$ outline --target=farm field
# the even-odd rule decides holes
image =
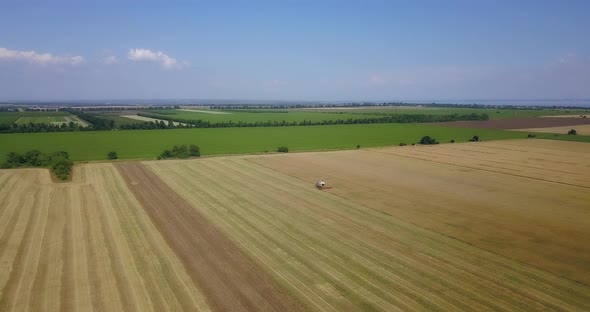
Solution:
[[[330,193],[377,211],[490,251],[574,280],[590,285],[590,247],[582,242],[590,240],[590,160],[587,156],[590,151],[590,144],[545,140],[511,140],[470,144],[449,144],[438,146],[413,146],[357,151],[295,154],[278,157],[260,157],[248,159],[263,166],[309,182],[324,178],[335,187]]]
[[[573,191],[590,183],[585,175],[589,165],[586,160],[577,161],[588,149],[585,144],[536,140],[372,149],[358,151],[217,157],[205,159],[132,162],[76,165],[72,183],[53,183],[44,169],[0,170],[0,311],[39,310],[218,311],[305,310],[328,311],[416,311],[431,310],[502,311],[525,310],[587,310],[590,305],[590,287],[534,266],[531,260],[516,259],[468,242],[466,233],[484,234],[464,222],[464,231],[451,236],[433,225],[460,223],[461,218],[488,219],[492,227],[514,217],[499,233],[486,232],[488,237],[512,234],[518,245],[531,253],[541,238],[567,264],[587,250],[583,243],[588,234],[587,194]],[[500,148],[512,151],[500,161],[513,163],[540,158],[550,162],[558,149],[566,159],[544,174],[544,180],[534,179],[535,168],[527,168],[519,177],[496,173],[481,174],[478,170],[420,160],[459,150],[462,157],[454,157],[459,165],[476,156],[491,164],[492,152]],[[534,225],[554,232],[558,238],[549,238],[530,225],[522,230],[534,234],[529,241],[521,240],[521,233],[509,229],[528,217]],[[503,194],[497,205],[487,202],[486,212],[472,210],[468,203],[478,204]],[[560,213],[549,218],[550,206],[533,206],[543,199],[560,207]],[[313,182],[324,177],[333,188],[325,191],[315,189]],[[531,219],[525,213],[528,206],[539,210],[539,217]],[[567,238],[572,254],[554,245]],[[425,213],[411,221],[413,211],[430,210],[433,216]],[[365,169],[375,179],[365,180],[360,172]],[[585,263],[578,263],[577,272],[584,276]],[[518,197],[518,204],[507,208],[505,203]],[[450,186],[454,182],[462,190],[450,191]],[[405,189],[393,180],[406,180]],[[501,177],[508,186],[495,184]],[[568,198],[568,206],[559,202]]]
[[[252,122],[281,121],[291,122],[294,121],[317,121],[358,118],[363,115],[346,113],[333,113],[311,112],[294,111],[260,112],[248,110],[240,111],[205,111],[181,109],[177,110],[173,109],[158,110],[148,111],[150,113],[187,120],[200,120],[212,122]],[[222,114],[214,114],[211,112],[219,112]]]
[[[424,135],[431,135],[444,144],[454,138],[457,142],[468,141],[473,135],[477,135],[483,140],[519,138],[526,137],[526,133],[488,129],[474,129],[437,126],[422,124],[373,124],[367,125],[302,126],[294,127],[190,129],[158,130],[94,131],[50,133],[24,133],[0,135],[0,155],[5,155],[10,152],[25,152],[36,148],[42,152],[67,151],[70,155],[70,159],[77,161],[104,160],[109,151],[116,151],[121,159],[153,159],[164,150],[180,144],[195,144],[199,146],[203,155],[237,154],[273,152],[280,146],[287,146],[292,151],[354,149],[358,144],[363,147],[396,145],[404,143],[418,142]],[[568,139],[584,139],[583,135]]]
[[[103,113],[105,114],[95,114],[95,116],[105,119],[114,121],[116,126],[119,126],[127,124],[135,124],[144,122],[145,121],[129,118],[127,118],[127,114],[125,117],[119,115],[111,114]],[[139,116],[135,115],[133,115],[137,117]]]
[[[590,110],[586,109],[545,109],[541,110],[535,109],[504,109],[482,108],[427,107],[411,106],[388,106],[380,107],[376,106],[374,107],[362,107],[308,108],[295,109],[298,111],[336,112],[347,113],[380,113],[403,114],[418,114],[439,115],[462,114],[487,114],[492,119],[504,119],[521,118],[549,116],[553,117],[563,115],[568,115],[577,114],[576,116],[583,114],[590,114]]]
[[[515,129],[515,131],[533,132],[550,133],[567,134],[571,129],[575,129],[578,135],[590,136],[590,123],[585,125],[579,125],[565,126],[553,127],[535,128],[519,129]]]
[[[87,127],[88,123],[73,115],[66,116],[59,116],[37,117],[21,117],[14,123],[18,124],[39,123],[59,125],[63,124],[67,124],[71,122],[77,123],[83,127]]]
[[[209,310],[208,306],[201,292],[191,280],[184,267],[150,221],[149,217],[133,196],[113,166],[108,164],[77,167],[73,183],[55,184],[50,180],[47,169],[0,170],[0,311],[120,311]]]
[[[513,130],[522,129],[522,131],[532,128],[560,127],[565,126],[590,125],[590,119],[578,118],[544,117],[546,118],[528,118],[506,119],[497,120],[475,121],[458,121],[442,123],[441,122],[433,123],[432,124],[445,126],[449,126],[471,128],[481,128],[505,130]]]
[[[26,122],[30,122],[26,119],[33,120],[41,120],[40,122],[44,123],[54,121],[54,120],[58,121],[62,120],[58,117],[70,116],[70,114],[65,112],[57,111],[52,111],[50,112],[0,112],[0,124],[11,124],[16,122],[21,118],[25,118]]]
[[[121,115],[120,117],[134,120],[144,122],[159,122],[163,121],[163,122],[167,123],[169,122],[165,120],[152,118],[135,115]],[[173,122],[174,125],[179,125],[183,123],[177,122]]]

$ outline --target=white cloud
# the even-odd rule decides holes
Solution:
[[[128,59],[134,61],[150,61],[160,63],[164,69],[181,69],[188,66],[188,63],[184,62],[180,63],[175,59],[167,55],[160,51],[155,52],[148,49],[131,49],[128,53]]]
[[[109,65],[116,64],[120,61],[114,56],[109,56],[104,58],[103,59],[103,63]]]
[[[81,56],[58,56],[47,53],[38,53],[34,51],[25,51],[11,50],[4,48],[0,48],[0,60],[13,61],[23,61],[35,64],[44,65],[54,65],[58,64],[73,65],[78,65],[84,63],[84,58]]]

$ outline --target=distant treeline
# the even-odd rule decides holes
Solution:
[[[413,114],[391,115],[387,115],[375,117],[366,117],[342,119],[331,120],[313,121],[306,120],[300,121],[263,121],[251,122],[235,121],[214,122],[199,120],[190,120],[174,117],[174,115],[164,115],[149,113],[138,113],[139,116],[169,121],[167,125],[163,122],[157,123],[159,127],[172,128],[178,127],[183,128],[189,127],[196,128],[216,128],[239,127],[270,127],[293,126],[335,125],[360,124],[395,123],[417,123],[438,122],[489,120],[488,114],[472,114],[430,115]],[[126,129],[143,129],[144,125],[131,124],[127,125]],[[170,122],[178,122],[183,123],[186,125],[175,126]],[[136,125],[143,128],[135,128]]]

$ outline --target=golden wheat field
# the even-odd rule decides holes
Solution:
[[[167,310],[202,311],[309,311],[494,311],[539,310],[583,311],[590,309],[590,247],[590,191],[590,145],[582,143],[524,140],[432,146],[413,146],[350,151],[278,155],[222,157],[201,159],[76,165],[72,182],[54,184],[45,169],[0,170],[0,311],[162,311]],[[313,184],[322,178],[333,188],[320,191]]]

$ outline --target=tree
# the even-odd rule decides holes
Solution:
[[[112,151],[108,153],[107,157],[109,160],[113,160],[118,159],[118,156],[116,152],[114,151]]]
[[[473,136],[470,140],[470,142],[477,142],[479,141],[479,137],[477,135]]]
[[[577,131],[574,129],[572,129],[566,134],[571,135],[577,135]]]
[[[200,148],[198,146],[194,145],[191,144],[189,147],[189,153],[191,157],[200,157]]]
[[[279,148],[278,146],[277,152],[288,153],[289,150],[288,147],[284,146],[280,146]]]
[[[435,139],[428,136],[423,136],[419,143],[419,144],[428,145],[435,144],[439,144],[439,142]]]

